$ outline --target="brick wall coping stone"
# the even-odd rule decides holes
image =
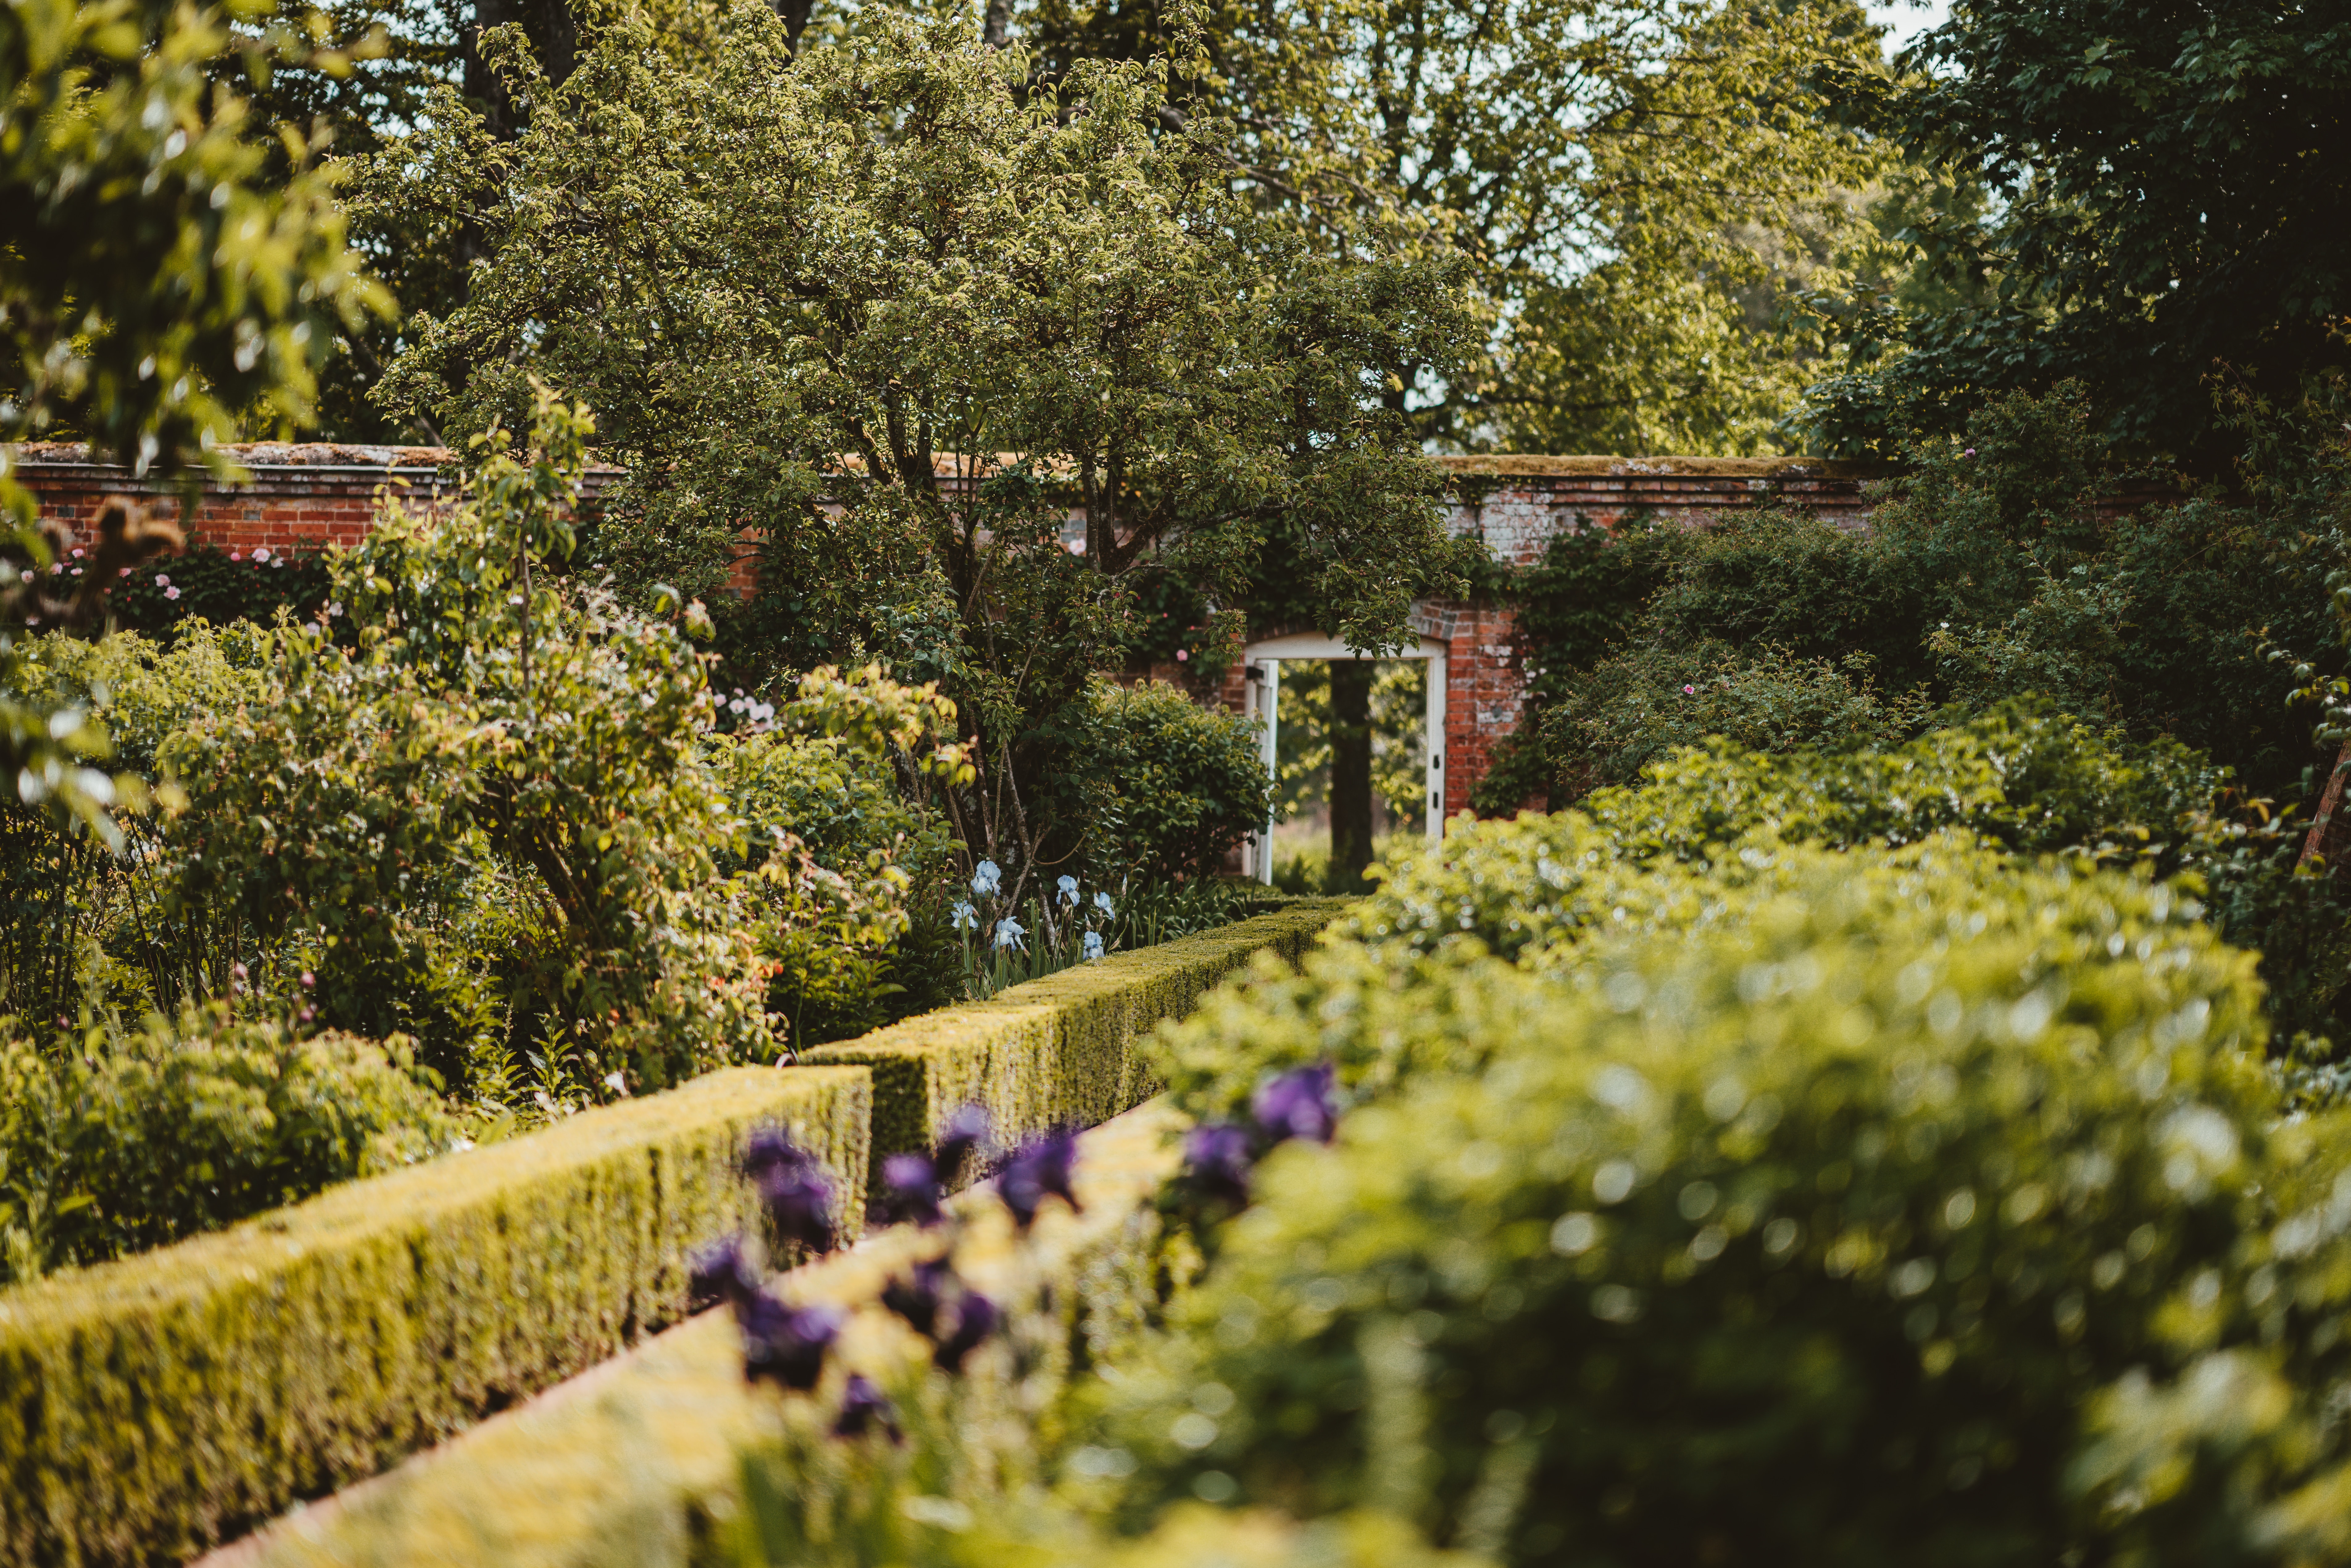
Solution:
[[[1445,455],[1434,459],[1448,475],[1511,477],[1637,477],[1642,476],[1745,478],[1786,476],[1863,482],[1877,474],[1872,465],[1802,456],[1738,457],[1698,457],[1677,456],[1629,457],[1609,455]]]

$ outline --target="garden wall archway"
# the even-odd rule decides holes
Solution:
[[[1442,837],[1445,814],[1444,777],[1449,643],[1424,633],[1405,648],[1368,654],[1322,632],[1307,632],[1280,636],[1249,644],[1244,651],[1245,713],[1260,722],[1259,750],[1270,779],[1278,778],[1279,699],[1281,665],[1284,662],[1407,659],[1427,660],[1430,665],[1424,716],[1426,834],[1433,843]],[[1273,878],[1273,817],[1270,813],[1262,830],[1251,835],[1244,852],[1244,870],[1259,882],[1270,884]]]

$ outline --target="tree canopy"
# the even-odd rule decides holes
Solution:
[[[599,546],[627,580],[712,591],[748,528],[763,538],[763,576],[797,596],[775,652],[788,663],[879,654],[956,695],[990,768],[966,825],[975,841],[1014,843],[1043,833],[1069,738],[1062,720],[1123,628],[1130,577],[1169,573],[1215,610],[1233,605],[1270,531],[1279,528],[1333,627],[1367,647],[1401,638],[1411,598],[1450,580],[1435,473],[1389,396],[1411,366],[1455,364],[1468,319],[1455,267],[1372,243],[1320,247],[1233,193],[1225,139],[1211,117],[1172,116],[1164,62],[1081,63],[1047,90],[1027,90],[1018,53],[985,49],[963,21],[875,17],[864,31],[791,55],[770,9],[738,5],[687,47],[635,15],[607,27],[557,87],[509,32],[494,40],[528,125],[510,143],[443,92],[427,131],[371,167],[363,199],[480,228],[488,256],[460,309],[423,328],[384,389],[456,434],[511,414],[535,373],[597,405],[608,450],[632,476]]]
[[[1796,290],[1844,276],[1874,244],[1865,201],[1883,161],[1867,139],[1832,121],[1812,80],[1824,59],[1855,71],[1881,69],[1876,34],[1857,5],[1823,0],[1755,7],[1698,0],[1342,0],[1336,4],[1207,6],[1204,51],[1181,65],[1235,124],[1236,183],[1317,237],[1376,234],[1468,261],[1485,329],[1479,350],[1451,374],[1419,366],[1408,400],[1431,439],[1468,449],[1642,453],[1759,450],[1802,383],[1818,373],[1822,344],[1809,321],[1782,308]],[[1043,79],[1092,57],[1135,57],[1166,44],[1183,7],[1048,0],[1010,25],[1039,54]]]
[[[118,508],[93,557],[68,569],[34,530],[34,498],[11,476],[7,443],[77,436],[136,475],[227,465],[210,448],[249,427],[289,428],[311,416],[318,369],[336,330],[388,302],[344,243],[344,216],[306,143],[288,127],[277,130],[277,167],[235,82],[265,83],[279,60],[298,59],[326,74],[348,69],[348,57],[286,25],[239,33],[266,13],[252,5],[204,7],[152,0],[7,0],[0,8],[0,766],[26,802],[56,802],[99,826],[120,785],[89,764],[106,753],[105,735],[78,713],[32,695],[44,683],[24,668],[23,630],[88,614],[99,585],[154,546],[144,519]]]
[[[2292,402],[2304,375],[2351,365],[2351,349],[2335,329],[2351,308],[2351,178],[2340,153],[2351,141],[2351,16],[2334,5],[2252,6],[2104,0],[2057,6],[2033,0],[1960,0],[1949,22],[1914,43],[1898,81],[1865,72],[1842,72],[1842,98],[1854,117],[1918,162],[1982,184],[1992,197],[1977,213],[1930,216],[1907,231],[1930,267],[1972,297],[1925,312],[1865,298],[1850,322],[1862,354],[1883,353],[1879,363],[1814,390],[1813,423],[1834,449],[1880,454],[1908,434],[1955,430],[1992,394],[2080,382],[2104,412],[2110,435],[2134,449],[2215,467],[2226,444],[2206,380],[2224,367],[2272,400]]]

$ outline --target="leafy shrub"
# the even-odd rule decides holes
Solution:
[[[1927,701],[1919,690],[1881,695],[1869,654],[1849,654],[1841,660],[1798,656],[1783,646],[1769,645],[1744,651],[1717,641],[1678,648],[1644,647],[1599,665],[1541,716],[1542,745],[1554,754],[1579,759],[1573,777],[1584,785],[1628,783],[1667,750],[1719,737],[1743,749],[1783,753],[1803,747],[1832,749],[1882,745],[1907,737],[1924,716]]]
[[[909,994],[926,1006],[946,999],[934,975],[946,955],[935,929],[946,923],[946,884],[956,844],[941,816],[912,800],[902,787],[888,737],[761,729],[712,735],[705,739],[708,762],[734,810],[754,830],[743,854],[723,852],[717,862],[726,870],[792,870],[791,876],[765,884],[778,922],[763,952],[776,970],[766,998],[769,1014],[787,1020],[788,1039],[801,1047],[852,1036],[888,1021]],[[854,705],[885,690],[877,672],[867,672],[829,694],[837,704]],[[814,677],[820,687],[836,680],[828,673]]]
[[[1415,1066],[1343,1122],[1333,1151],[1292,1142],[1259,1167],[1258,1206],[1222,1233],[1213,1270],[1148,1358],[1104,1387],[1100,1440],[1136,1462],[1126,1516],[1138,1522],[1214,1472],[1218,1490],[1306,1514],[1379,1501],[1447,1540],[1504,1521],[1509,1560],[1561,1563],[1764,1561],[2004,1563],[2133,1546],[2148,1561],[2218,1561],[2199,1487],[2137,1493],[2079,1467],[2092,1395],[2202,1375],[2215,1354],[2259,1354],[2263,1292],[2242,1268],[2273,1103],[2255,1059],[2264,1033],[2250,958],[2222,946],[2165,887],[2118,873],[2019,869],[1997,853],[1941,841],[1903,850],[1782,850],[1777,872],[1740,889],[1659,870],[1650,912],[1695,894],[1708,917],[1646,923],[1613,912],[1518,969],[1464,947],[1403,979],[1367,950],[1322,959],[1305,980],[1212,1015],[1187,1039],[1271,1066],[1316,1051],[1367,1088],[1366,1062],[1408,1057]],[[2314,1396],[2298,1430],[2318,1431]]]
[[[437,1099],[416,1083],[404,1040],[379,1045],[332,1032],[306,1038],[276,1021],[232,1019],[223,1008],[184,1011],[174,1024],[156,1018],[138,1030],[101,1025],[44,1048],[0,1023],[0,1280],[33,1278],[61,1264],[88,1264],[153,1247],[306,1197],[330,1185],[446,1152],[457,1129]]]
[[[1760,689],[1720,716],[1727,727],[1777,701],[1793,718],[1781,731],[1821,743],[1857,731],[1848,709],[1879,716],[1878,734],[1896,739],[1949,703],[1970,711],[2025,694],[2045,695],[2076,715],[2143,738],[2164,735],[2212,754],[2254,795],[2301,800],[2314,788],[2307,733],[2282,706],[2294,681],[2260,657],[2263,634],[2299,649],[2330,646],[2323,559],[2307,543],[2334,528],[2329,486],[2275,483],[2252,470],[2245,496],[2127,506],[2136,478],[2116,465],[2074,391],[1996,400],[1978,412],[1964,438],[1918,444],[1877,495],[1865,535],[1770,506],[1733,516],[1709,530],[1627,536],[1625,578],[1659,583],[1612,649],[1593,650],[1582,612],[1592,575],[1520,574],[1522,662],[1539,671],[1508,772],[1479,795],[1479,810],[1501,812],[1537,794],[1562,805],[1592,788],[1631,779],[1644,762],[1711,719],[1669,700],[1706,671]],[[2252,438],[2275,435],[2276,418],[2257,410],[2244,415]],[[2333,425],[2306,420],[2293,439],[2314,446]],[[1778,689],[1802,671],[1808,701],[1792,702]],[[1765,737],[1729,727],[1721,732],[1759,747]]]
[[[2182,745],[2160,737],[2138,744],[2064,717],[2044,703],[2014,701],[1897,747],[1835,754],[1802,750],[1782,758],[1743,753],[1721,743],[1676,752],[1646,771],[1638,789],[1605,789],[1586,798],[1581,811],[1449,837],[1442,859],[1404,862],[1382,893],[1349,919],[1359,935],[1384,926],[1416,946],[1429,947],[1458,932],[1474,932],[1499,951],[1513,952],[1561,922],[1588,923],[1596,906],[1581,894],[1587,862],[1676,857],[1735,882],[1744,874],[1738,841],[1752,833],[1836,845],[1914,842],[1941,829],[1959,829],[2022,857],[2069,852],[2095,860],[2142,860],[2158,877],[2194,873],[2206,914],[2230,940],[2258,949],[2279,1038],[2333,1030],[2350,956],[2342,897],[2326,880],[2297,871],[2298,835],[2232,798],[2229,773]]]
[[[603,589],[551,577],[535,556],[561,557],[579,476],[585,415],[542,398],[536,455],[485,462],[464,506],[421,517],[391,507],[359,549],[334,557],[329,614],[308,624],[183,626],[169,652],[126,635],[91,645],[48,638],[36,662],[54,685],[120,733],[125,753],[167,777],[178,810],[131,823],[135,852],[120,857],[35,819],[13,820],[0,887],[27,915],[5,974],[13,1003],[31,1018],[70,1017],[86,1000],[131,1012],[250,992],[311,1009],[326,1026],[416,1040],[418,1066],[456,1092],[509,1103],[527,1056],[549,1102],[664,1084],[720,1062],[773,1059],[778,1024],[853,1029],[877,1013],[893,943],[908,928],[909,872],[943,854],[934,820],[897,801],[893,770],[953,767],[956,752],[926,745],[953,710],[879,674],[818,671],[754,720],[718,704],[684,625],[622,607]]]
[[[1241,838],[1262,828],[1271,800],[1253,724],[1238,715],[1204,707],[1179,687],[1156,682],[1128,687],[1097,680],[1082,768],[1092,800],[1087,855],[1098,881],[1166,881],[1213,874]]]

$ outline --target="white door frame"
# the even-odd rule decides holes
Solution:
[[[1308,632],[1251,643],[1243,652],[1249,687],[1247,712],[1261,722],[1260,754],[1270,780],[1278,776],[1278,737],[1280,666],[1285,660],[1424,659],[1429,662],[1424,715],[1426,799],[1426,835],[1433,845],[1443,838],[1445,812],[1444,749],[1449,643],[1421,634],[1414,643],[1391,653],[1367,655],[1330,636]],[[1263,831],[1251,836],[1248,869],[1260,883],[1270,883],[1273,878],[1272,815],[1270,811]]]

